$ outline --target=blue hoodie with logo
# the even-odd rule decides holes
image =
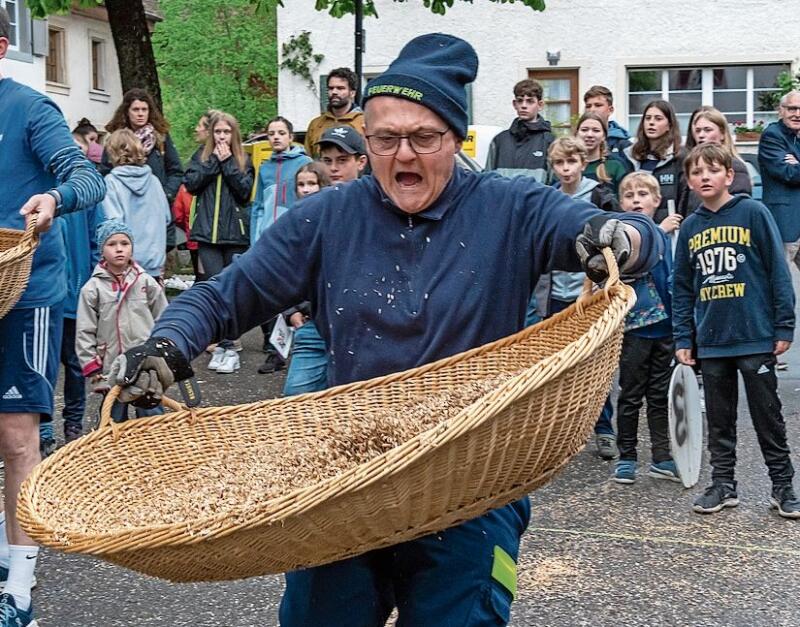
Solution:
[[[793,288],[779,232],[773,217],[764,205],[744,195],[736,195],[715,213],[701,206],[682,223],[675,253],[673,311],[673,327],[676,349],[690,349],[696,344],[698,358],[730,357],[772,352],[776,340],[792,341],[795,322]]]

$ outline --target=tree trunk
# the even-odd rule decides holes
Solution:
[[[152,95],[159,108],[163,111],[157,69],[145,12],[142,0],[104,0],[117,54],[123,93],[133,88],[144,88]]]

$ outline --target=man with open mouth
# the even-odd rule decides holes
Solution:
[[[365,131],[372,174],[305,198],[266,231],[257,244],[213,280],[194,286],[164,312],[149,341],[119,359],[116,381],[125,387],[120,398],[146,405],[157,402],[163,387],[192,373],[188,362],[216,338],[235,336],[307,297],[329,353],[328,384],[333,386],[404,370],[479,346],[523,329],[529,295],[539,275],[554,269],[586,272],[598,282],[608,274],[599,249],[610,246],[624,273],[635,274],[653,267],[661,253],[653,222],[638,214],[609,214],[523,176],[515,179],[463,171],[454,161],[468,130],[466,86],[476,78],[479,58],[470,44],[447,34],[427,34],[410,41],[387,70],[368,85],[365,96]],[[530,519],[530,504],[526,498],[440,532],[330,564],[287,573],[280,623],[288,627],[315,625],[383,626],[394,607],[399,609],[398,625],[430,626],[507,624],[516,587],[516,568],[520,539]]]

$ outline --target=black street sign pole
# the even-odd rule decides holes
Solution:
[[[357,79],[357,100],[360,104],[361,98],[362,76],[364,44],[363,19],[363,0],[355,0],[355,60],[354,69]]]

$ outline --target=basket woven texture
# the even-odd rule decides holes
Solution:
[[[0,318],[4,317],[15,305],[25,290],[28,282],[33,255],[38,242],[35,232],[37,217],[35,213],[24,231],[11,229],[0,228]]]
[[[115,389],[106,400],[101,428],[68,445],[36,467],[21,489],[17,514],[24,529],[37,542],[58,550],[90,554],[147,574],[178,582],[238,579],[326,563],[422,536],[480,515],[519,498],[550,480],[583,446],[606,397],[619,356],[624,316],[635,299],[632,289],[618,282],[615,268],[605,290],[583,295],[577,304],[550,319],[514,335],[422,367],[317,393],[236,406],[188,410],[111,425],[108,411]],[[126,527],[103,521],[124,519],[133,507],[125,496],[132,477],[160,489],[181,477],[218,462],[215,474],[236,483],[237,473],[227,473],[220,450],[280,444],[284,449],[319,442],[320,431],[337,423],[365,420],[379,408],[394,411],[401,418],[421,403],[463,386],[497,378],[498,373],[514,375],[449,415],[449,419],[369,461],[317,484],[288,490],[281,496],[177,522]],[[66,508],[77,508],[92,523],[91,530],[64,523]],[[166,398],[169,407],[181,407]]]

